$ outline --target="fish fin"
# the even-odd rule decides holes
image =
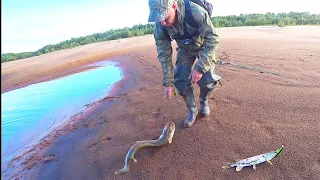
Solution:
[[[152,138],[152,140],[156,140],[160,138],[160,137],[157,136],[157,137]]]
[[[225,162],[223,166],[221,167],[224,169],[231,168],[231,164],[233,163]]]
[[[254,170],[256,170],[256,164],[254,164],[253,167]]]
[[[133,157],[135,156],[131,156],[130,159],[134,161],[136,164],[137,162],[137,160]]]
[[[271,165],[272,165],[272,163],[269,159],[267,162]]]
[[[236,169],[237,172],[242,170],[243,166],[237,166]]]
[[[128,167],[124,167],[124,168],[119,170],[114,173],[114,174],[119,175],[126,173],[130,170],[129,169]]]

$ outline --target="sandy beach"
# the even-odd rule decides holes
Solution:
[[[1,89],[2,93],[31,84],[49,80],[86,70],[84,66],[98,61],[107,60],[118,61],[126,76],[119,82],[107,97],[88,106],[88,110],[74,116],[67,122],[41,140],[34,148],[15,158],[2,173],[4,179],[81,179],[85,180],[118,179],[226,179],[320,179],[320,32],[320,26],[295,26],[293,27],[253,27],[221,28],[215,29],[221,39],[216,57],[218,61],[216,71],[221,78],[222,87],[215,89],[210,98],[211,115],[206,118],[198,118],[194,126],[187,129],[183,127],[183,121],[187,114],[187,109],[183,100],[179,95],[168,100],[163,95],[161,68],[158,60],[153,36],[149,35],[86,45],[30,58],[4,63],[1,67]],[[126,153],[137,140],[153,139],[158,137],[166,123],[172,121],[176,124],[176,130],[171,144],[158,148],[144,149],[136,154],[137,163],[130,162],[130,172],[120,176],[113,173],[123,167]],[[233,169],[222,169],[223,162],[231,162],[277,149],[283,144],[284,148],[283,152],[272,161],[273,165],[265,163],[257,166],[256,171],[249,167],[237,172]],[[195,92],[198,108],[199,106],[199,87],[195,85]],[[173,42],[174,62],[176,50]]]

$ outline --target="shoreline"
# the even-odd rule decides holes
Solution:
[[[42,55],[19,60],[2,63],[1,72],[2,70],[1,94],[12,90],[24,87],[29,85],[51,80],[65,76],[91,68],[91,67],[83,68],[88,65],[96,63],[107,59],[111,59],[116,58],[122,55],[135,50],[135,46],[131,43],[137,42],[149,35],[144,35],[146,36],[142,36],[124,39],[107,41],[106,42],[96,43],[85,45],[71,49],[67,49]],[[14,67],[19,65],[17,64],[29,64],[30,72],[27,69],[25,73],[29,76],[27,81],[20,76],[14,77],[13,76],[20,67],[16,68]],[[63,61],[56,64],[56,54],[61,54],[60,57]],[[47,59],[48,65],[41,66],[41,59]],[[137,45],[137,47],[142,47],[151,43],[142,43]],[[124,46],[122,48],[115,50],[113,49],[120,46]],[[12,81],[15,83],[10,83],[7,81]],[[105,50],[101,52],[104,47]],[[78,53],[81,52],[86,52],[84,53]],[[44,70],[37,70],[42,69]],[[33,70],[34,72],[30,71]]]
[[[94,112],[102,108],[107,109],[109,108],[118,101],[116,99],[126,94],[120,92],[124,92],[133,87],[124,87],[124,85],[131,76],[125,63],[121,63],[120,64],[121,60],[106,59],[101,61],[111,61],[119,63],[116,66],[120,68],[123,73],[123,77],[113,86],[111,90],[106,96],[102,98],[84,105],[85,109],[78,112],[74,114],[67,119],[63,122],[54,128],[40,136],[39,139],[25,147],[24,147],[17,153],[13,153],[17,156],[12,158],[6,162],[5,167],[5,171],[2,170],[3,177],[7,178],[8,174],[15,174],[9,177],[11,178],[22,178],[25,174],[24,170],[29,170],[38,165],[41,161],[46,163],[54,160],[54,156],[42,156],[47,147],[56,141],[59,136],[68,134],[73,132],[77,130],[77,125],[84,119],[88,118]],[[55,75],[48,81],[53,80],[57,78],[67,76],[74,73],[81,72],[91,69],[96,67],[85,67],[95,63],[90,63],[77,68],[73,71],[67,72],[63,75]],[[24,86],[32,85],[33,83],[28,84]],[[20,88],[13,88],[18,90]],[[40,82],[45,82],[45,80]],[[23,165],[23,167],[19,166]]]

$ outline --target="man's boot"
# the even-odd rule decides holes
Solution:
[[[195,99],[193,91],[193,87],[191,87],[186,90],[185,94],[182,94],[182,96],[184,99],[186,103],[187,107],[189,111],[189,113],[187,117],[184,121],[184,126],[187,127],[191,127],[195,122],[196,118],[198,114],[198,110],[195,103]]]
[[[200,98],[199,96],[200,104],[200,113],[201,117],[206,117],[210,115],[210,109],[208,101],[210,92],[212,91],[211,89],[203,87],[200,87]]]

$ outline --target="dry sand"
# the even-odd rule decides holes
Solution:
[[[320,37],[320,26],[299,26],[297,27],[256,27],[222,28],[216,30],[220,37],[220,42],[218,54],[217,74],[222,77],[222,87],[215,90],[210,99],[212,114],[206,118],[198,119],[193,127],[186,129],[182,126],[187,110],[181,96],[175,96],[169,100],[163,97],[163,88],[161,84],[161,72],[152,35],[131,38],[93,44],[2,64],[1,71],[2,75],[1,90],[3,92],[34,83],[48,80],[83,70],[81,66],[106,59],[119,61],[126,74],[125,78],[119,82],[111,94],[105,99],[93,104],[89,110],[80,116],[74,116],[69,122],[46,137],[37,146],[16,159],[12,164],[22,163],[9,175],[21,179],[183,179],[320,179]],[[171,121],[177,125],[172,144],[159,148],[142,150],[136,154],[137,163],[131,163],[130,172],[120,177],[113,173],[123,167],[126,153],[136,140],[152,139],[160,135],[165,123]],[[282,145],[285,145],[284,151],[273,160],[273,165],[264,164],[258,165],[256,172],[251,168],[244,168],[240,173],[232,169],[221,169],[223,163],[274,150]],[[195,85],[197,97],[200,89]]]

